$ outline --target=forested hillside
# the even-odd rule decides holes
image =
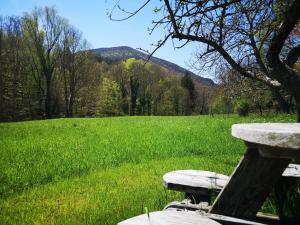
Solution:
[[[131,58],[146,60],[147,61],[149,57],[150,56],[140,51],[127,46],[118,46],[120,47],[102,48],[92,49],[91,52],[95,54],[97,56],[99,56],[105,59],[113,62],[116,61],[122,61]],[[161,66],[171,71],[182,75],[186,73],[186,69],[183,68],[177,65],[166,60],[164,60],[153,56],[148,60],[153,63]],[[214,82],[210,79],[202,77],[191,72],[189,72],[189,73],[193,80],[201,85],[214,85]]]
[[[153,57],[146,63],[149,55],[129,47],[124,47],[89,49],[87,42],[79,31],[56,12],[54,8],[44,7],[46,8],[37,8],[21,17],[12,16],[0,17],[0,121],[11,121],[50,118],[65,117],[84,117],[107,116],[136,115],[182,115],[224,113],[228,114],[235,112],[244,116],[252,112],[263,114],[271,112],[277,112],[296,113],[295,98],[283,88],[271,88],[262,82],[237,75],[236,71],[227,68],[225,64],[217,69],[218,86],[212,80],[198,76],[168,61]]]
[[[0,17],[0,121],[10,121],[61,117],[82,117],[128,115],[176,115],[207,114],[209,110],[209,105],[214,89],[211,85],[212,81],[206,82],[206,79],[199,77],[203,82],[195,82],[195,75],[188,72],[177,71],[154,61],[145,64],[145,58],[129,57],[114,61],[94,54],[88,49],[87,41],[82,37],[81,32],[68,23],[66,19],[60,17],[54,9],[47,7],[43,9],[35,9],[32,13],[28,13],[21,17]],[[171,65],[176,68],[175,64],[161,60],[165,64]]]

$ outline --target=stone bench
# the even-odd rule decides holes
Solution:
[[[247,149],[244,155],[232,174],[228,182],[221,191],[212,205],[207,212],[201,210],[193,211],[186,211],[186,209],[167,209],[163,211],[148,213],[143,215],[137,216],[119,223],[119,225],[189,225],[246,224],[252,225],[267,224],[281,224],[280,221],[270,221],[266,223],[259,222],[257,215],[258,211],[265,200],[282,176],[292,159],[300,159],[300,124],[272,124],[240,124],[232,126],[232,135],[245,141]],[[214,188],[220,188],[217,181]]]
[[[163,185],[168,189],[186,193],[185,194],[185,198],[191,199],[193,203],[199,203],[203,201],[210,203],[212,193],[213,194],[218,194],[229,181],[230,177],[225,175],[213,172],[200,170],[179,170],[166,173],[163,177]],[[300,177],[300,165],[294,164],[289,164],[281,176],[285,177]]]
[[[232,136],[243,140],[247,148],[246,152],[232,174],[230,179],[227,184],[222,190],[214,202],[209,212],[211,213],[240,218],[255,218],[258,211],[270,193],[279,181],[286,169],[293,159],[300,159],[300,123],[263,123],[257,124],[253,123],[251,124],[237,124],[232,126]]]
[[[128,219],[117,224],[120,225],[220,225],[224,224],[237,225],[266,225],[271,223],[266,223],[258,222],[236,218],[219,215],[213,214],[198,211],[164,210],[166,211],[160,211],[152,212],[148,214],[145,214]]]
[[[194,212],[186,211],[159,211],[157,212],[152,212],[148,214],[144,214],[124,221],[118,224],[119,225],[176,225],[174,224],[183,225],[219,225],[221,224],[217,222]]]
[[[185,194],[185,198],[191,199],[193,203],[207,202],[210,203],[210,198],[213,193],[217,195],[228,182],[229,177],[222,174],[215,173],[215,172],[196,170],[177,170],[179,171],[174,171],[167,173],[163,176],[163,182],[164,186],[168,189],[186,193]]]

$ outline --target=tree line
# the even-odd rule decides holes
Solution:
[[[188,72],[184,75],[173,72],[150,62],[146,63],[142,60],[130,59],[120,62],[113,62],[92,54],[89,50],[89,46],[79,30],[69,24],[67,20],[59,15],[54,8],[44,7],[46,8],[35,8],[31,13],[27,13],[20,17],[12,16],[0,17],[0,121],[6,121],[66,117],[118,116],[123,115],[181,115],[227,113],[237,112],[241,115],[246,115],[250,112],[260,113],[269,112],[275,112],[295,113],[297,109],[296,97],[281,86],[272,87],[277,83],[271,80],[262,81],[253,77],[241,76],[237,70],[230,69],[226,63],[221,65],[218,70],[219,86],[204,86],[192,80]],[[203,60],[199,54],[198,63],[207,63],[207,59]]]
[[[182,48],[188,43],[193,42],[203,46],[197,50],[195,60],[192,65],[201,70],[216,67],[221,67],[227,71],[234,70],[236,79],[247,80],[258,86],[268,89],[266,93],[271,93],[285,113],[296,111],[298,115],[297,121],[300,122],[300,72],[299,68],[300,46],[300,0],[285,1],[281,0],[232,0],[208,1],[163,0],[158,3],[153,11],[158,17],[150,29],[151,33],[159,27],[164,28],[164,36],[157,42],[155,51],[163,45],[170,39],[177,39],[180,43],[175,47]],[[119,14],[117,22],[129,19],[138,13],[153,1],[146,1],[138,7],[128,17],[126,8],[121,5],[122,1],[115,1],[115,4],[108,16],[114,21],[114,14]],[[292,102],[294,107],[290,107]]]
[[[59,15],[54,8],[44,7],[46,8],[37,8],[21,17],[12,16],[0,17],[0,120],[4,121],[64,117],[108,116],[123,115],[175,115],[208,114],[210,101],[213,95],[213,88],[202,86],[194,82],[187,73],[183,76],[170,71],[152,63],[146,63],[141,60],[131,59],[121,62],[109,62],[88,52],[89,46],[79,30],[69,24],[67,20]]]
[[[218,75],[219,81],[219,85],[216,91],[215,96],[211,103],[211,111],[214,113],[229,114],[234,112],[242,116],[247,116],[250,112],[256,114],[263,115],[269,113],[281,113],[296,114],[296,105],[293,96],[284,89],[278,89],[275,91],[271,89],[266,85],[261,82],[248,78],[243,77],[238,75],[236,71],[231,69],[226,69],[228,70],[223,71]]]

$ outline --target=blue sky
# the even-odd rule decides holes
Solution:
[[[111,9],[113,5],[117,0],[0,0],[0,15],[21,15],[25,12],[31,12],[34,7],[53,6],[58,10],[58,14],[68,19],[70,23],[79,29],[93,48],[121,46],[129,46],[135,48],[141,48],[151,51],[153,48],[152,43],[155,43],[164,36],[164,29],[159,29],[150,36],[146,28],[151,27],[151,21],[154,20],[157,15],[153,14],[153,9],[159,4],[159,0],[154,0],[138,14],[130,19],[122,22],[116,22],[109,20],[106,14],[106,9]],[[181,49],[174,50],[171,39],[167,44],[157,51],[154,56],[168,60],[186,68],[197,46],[197,45],[193,43],[188,45]],[[142,0],[123,0],[120,5],[129,10],[135,9],[145,1]],[[200,75],[208,77],[208,72],[204,72]],[[122,16],[119,14],[115,14],[115,17]]]

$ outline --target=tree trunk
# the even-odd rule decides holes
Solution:
[[[51,78],[47,77],[46,80],[46,90],[45,107],[45,115],[47,119],[51,118],[52,117],[51,104]]]
[[[65,68],[63,68],[63,78],[64,88],[64,92],[65,108],[65,117],[68,117],[69,113],[69,102],[68,93],[67,80],[66,75]],[[63,64],[64,66],[64,63]]]
[[[260,115],[260,116],[264,116],[263,115],[262,107],[259,102],[257,105],[259,109]]]
[[[298,116],[297,122],[300,122],[300,93],[299,89],[300,85],[300,73],[295,70],[288,68],[290,67],[284,66],[278,59],[274,61],[276,62],[272,62],[272,66],[273,66],[272,70],[270,72],[270,77],[271,77],[279,81],[286,90],[294,97],[296,105],[296,109]]]
[[[296,105],[297,119],[297,123],[300,123],[300,93],[299,95],[294,97]]]
[[[4,117],[4,85],[4,79],[3,77],[4,73],[3,69],[4,71],[3,65],[4,67],[4,62],[2,62],[2,49],[3,30],[2,23],[1,22],[0,32],[0,120],[2,121]]]
[[[134,116],[135,114],[136,106],[136,102],[137,98],[134,94],[132,97],[131,95],[131,102],[130,115]]]
[[[75,95],[71,94],[68,107],[68,116],[69,118],[73,117],[73,110],[74,100],[74,96]]]
[[[1,51],[0,53],[0,121],[2,121],[5,115],[4,110],[5,106],[4,105],[4,84],[5,86],[4,82],[2,70],[3,70],[1,59]]]
[[[147,111],[149,117],[151,114],[151,102],[152,101],[148,100],[147,105]]]
[[[279,90],[274,88],[272,88],[272,95],[278,103],[280,107],[280,111],[281,110],[285,113],[290,113],[290,107],[288,103],[282,96]]]

